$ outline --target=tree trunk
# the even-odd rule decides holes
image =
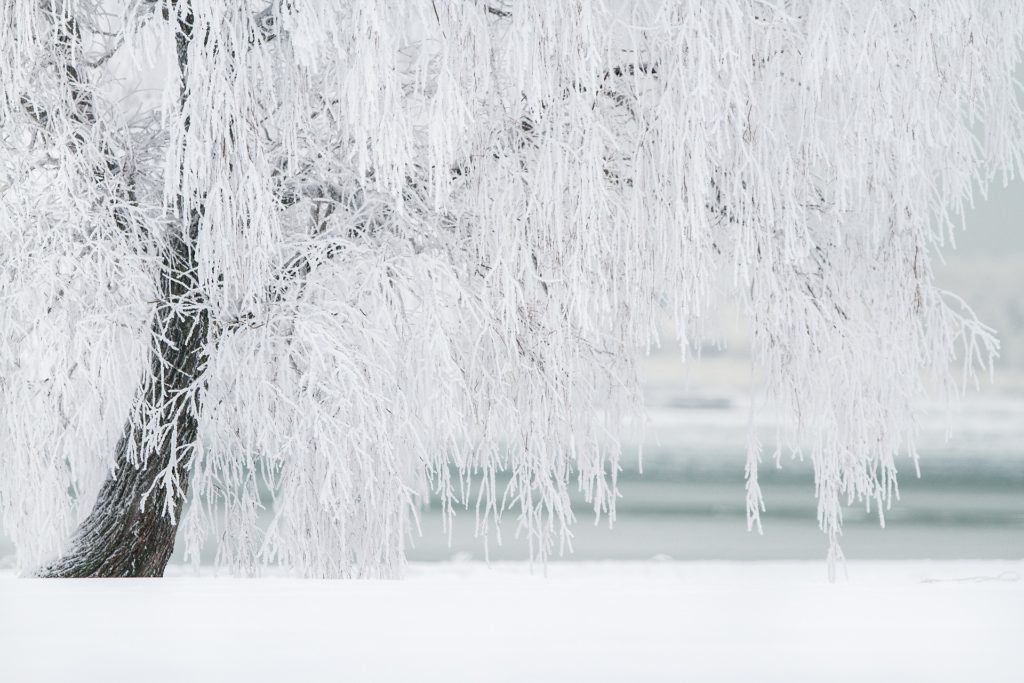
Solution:
[[[174,517],[165,510],[169,494],[174,510],[179,510],[187,493],[190,475],[190,455],[196,442],[201,376],[205,367],[208,336],[208,314],[195,297],[198,288],[196,263],[192,239],[196,221],[192,220],[188,236],[176,235],[164,254],[160,276],[159,299],[152,326],[149,371],[140,398],[142,405],[132,413],[116,448],[116,469],[102,487],[92,511],[77,529],[64,556],[36,572],[39,577],[161,577],[174,547],[177,525]],[[181,486],[168,493],[162,477],[170,467]],[[152,421],[145,433],[142,425],[145,420]],[[154,421],[160,438],[153,439]],[[130,453],[140,465],[134,465]]]

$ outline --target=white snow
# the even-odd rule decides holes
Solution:
[[[1024,561],[850,562],[848,580],[827,584],[824,563],[552,563],[545,577],[525,564],[411,564],[405,581],[325,581],[272,578],[257,580],[180,576],[162,580],[47,581],[5,578],[0,583],[0,682],[159,681],[592,681],[951,681],[1020,682],[1024,671],[1019,654],[1024,635]]]

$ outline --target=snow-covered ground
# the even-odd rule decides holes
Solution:
[[[545,577],[525,564],[412,564],[406,581],[305,581],[283,578],[254,580],[181,576],[163,580],[46,581],[0,578],[0,682],[237,681],[615,681],[974,681],[1018,683],[1024,675],[1020,652],[1024,636],[1024,561],[906,562],[850,562],[848,580],[827,584],[824,563],[552,563]]]

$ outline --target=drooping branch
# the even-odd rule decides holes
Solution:
[[[67,144],[73,153],[80,154],[84,147],[95,143],[101,160],[93,168],[92,173],[97,186],[112,187],[115,200],[112,204],[111,215],[115,225],[122,234],[132,237],[145,237],[143,224],[131,214],[140,212],[134,178],[102,135],[94,132],[102,126],[98,116],[93,94],[78,65],[82,37],[78,20],[64,9],[62,15],[52,8],[47,16],[54,22],[55,40],[57,46],[55,67],[67,89],[67,98],[70,104],[71,137]],[[54,122],[53,114],[35,103],[26,93],[20,98],[24,110],[37,124],[48,130]],[[147,248],[145,239],[136,239],[131,241],[145,252]]]

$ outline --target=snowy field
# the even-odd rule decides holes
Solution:
[[[823,562],[739,563],[554,563],[544,576],[521,563],[412,564],[406,581],[303,581],[284,578],[253,580],[180,576],[166,580],[54,581],[0,579],[0,681],[8,682],[359,681],[756,681],[972,681],[1020,683],[1024,669],[1019,653],[1024,634],[1024,561],[907,562],[850,562],[847,579],[828,585]]]

